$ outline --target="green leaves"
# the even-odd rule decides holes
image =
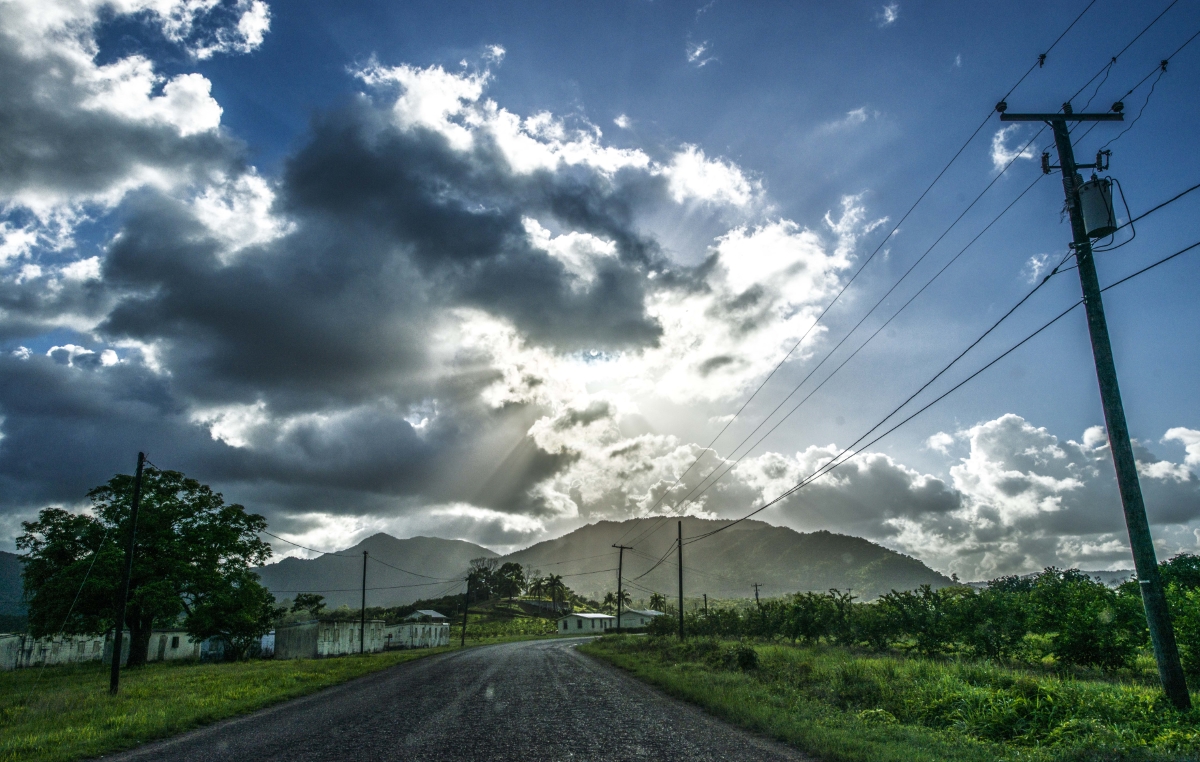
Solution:
[[[272,548],[256,535],[267,526],[264,517],[246,512],[242,505],[226,505],[221,495],[183,474],[149,467],[144,470],[129,598],[128,623],[135,643],[130,662],[137,663],[153,626],[175,625],[182,615],[185,625],[196,637],[222,636],[238,652],[238,639],[250,639],[249,632],[259,627],[259,635],[269,629],[269,617],[263,627],[263,613],[274,601],[248,569],[269,560]],[[36,522],[26,522],[17,546],[23,551],[25,592],[29,605],[31,629],[38,636],[57,632],[64,622],[67,633],[100,633],[113,626],[128,542],[134,477],[119,475],[89,492],[93,515],[75,514],[54,507],[42,510]]]

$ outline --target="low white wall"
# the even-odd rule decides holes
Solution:
[[[450,624],[446,623],[426,623],[414,622],[390,626],[385,629],[384,636],[388,649],[407,648],[423,648],[444,646],[449,645]]]

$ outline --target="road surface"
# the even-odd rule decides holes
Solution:
[[[528,641],[488,646],[419,659],[302,698],[106,758],[123,761],[208,762],[223,760],[329,760],[333,762],[544,760],[810,760],[790,748],[737,729],[637,681],[614,668],[577,652],[575,647],[585,639]]]

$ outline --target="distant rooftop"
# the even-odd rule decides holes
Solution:
[[[589,619],[612,619],[616,618],[608,614],[598,613],[572,613],[564,616],[563,618],[574,616]]]
[[[434,610],[416,610],[405,619],[407,620],[427,619],[449,619],[447,617]]]

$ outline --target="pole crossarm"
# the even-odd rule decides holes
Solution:
[[[1000,120],[1004,122],[1028,122],[1033,121],[1050,123],[1057,122],[1118,122],[1123,121],[1123,113],[1029,113],[1017,114],[1001,113]]]

